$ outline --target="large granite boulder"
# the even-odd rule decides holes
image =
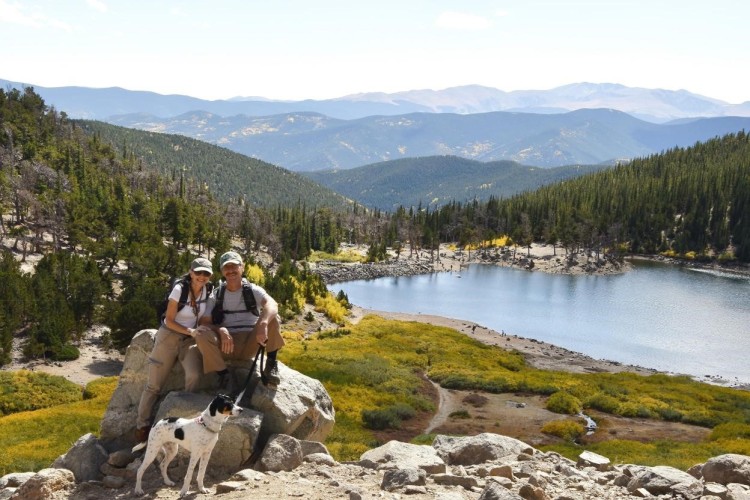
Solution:
[[[227,425],[229,432],[221,431],[229,438],[235,436],[233,428],[243,428],[242,419],[250,418],[253,422],[247,429],[254,429],[261,414],[260,430],[251,430],[253,440],[260,437],[264,440],[273,434],[286,434],[303,440],[323,441],[332,430],[335,420],[335,413],[331,399],[321,383],[279,363],[281,382],[275,389],[268,388],[256,382],[259,378],[256,373],[240,405],[260,413],[243,412],[243,417]],[[118,385],[110,401],[101,423],[100,440],[109,451],[134,445],[134,434],[137,408],[147,377],[149,355],[153,347],[156,330],[143,330],[136,334],[128,347]],[[163,391],[165,395],[156,404],[157,418],[164,416],[189,416],[201,412],[216,393],[214,377],[208,377],[199,387],[205,398],[195,398],[184,392],[172,393],[184,389],[184,371],[179,363],[175,363]],[[252,362],[248,362],[231,367],[237,371],[236,379],[243,382]],[[235,439],[234,443],[241,442],[244,450],[244,440]],[[170,400],[168,406],[163,406],[168,396]],[[238,455],[244,455],[245,451],[240,451]]]

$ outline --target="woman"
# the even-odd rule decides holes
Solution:
[[[212,264],[207,258],[198,257],[192,263],[189,273],[177,281],[170,293],[165,317],[155,337],[154,345],[149,357],[148,368],[148,379],[139,403],[136,425],[136,443],[146,441],[151,425],[153,407],[159,396],[160,392],[176,361],[180,361],[185,372],[185,390],[193,392],[196,388],[202,373],[201,359],[193,356],[186,357],[189,348],[196,343],[194,339],[199,320],[205,312],[206,302],[212,288],[210,281],[212,274]]]

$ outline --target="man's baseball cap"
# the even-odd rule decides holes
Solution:
[[[242,265],[242,259],[239,254],[233,251],[230,251],[223,254],[220,258],[220,268],[223,268],[228,263],[234,263],[238,265]]]
[[[207,259],[202,257],[198,257],[192,262],[191,266],[191,270],[195,272],[200,271],[206,271],[213,274],[211,262]]]

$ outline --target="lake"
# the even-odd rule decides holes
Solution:
[[[620,275],[586,276],[556,275],[497,266],[476,264],[463,269],[460,274],[447,272],[405,277],[394,277],[338,283],[328,288],[335,293],[342,289],[353,304],[370,309],[397,312],[430,314],[471,321],[495,330],[544,341],[597,358],[699,377],[718,376],[730,383],[750,384],[750,278],[719,272],[694,270],[679,266],[638,261],[631,271]]]

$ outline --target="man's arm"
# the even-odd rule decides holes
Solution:
[[[278,304],[273,298],[266,294],[261,304],[262,308],[260,317],[258,321],[259,327],[257,330],[256,340],[261,345],[265,345],[268,339],[268,326],[270,321],[278,315]]]

